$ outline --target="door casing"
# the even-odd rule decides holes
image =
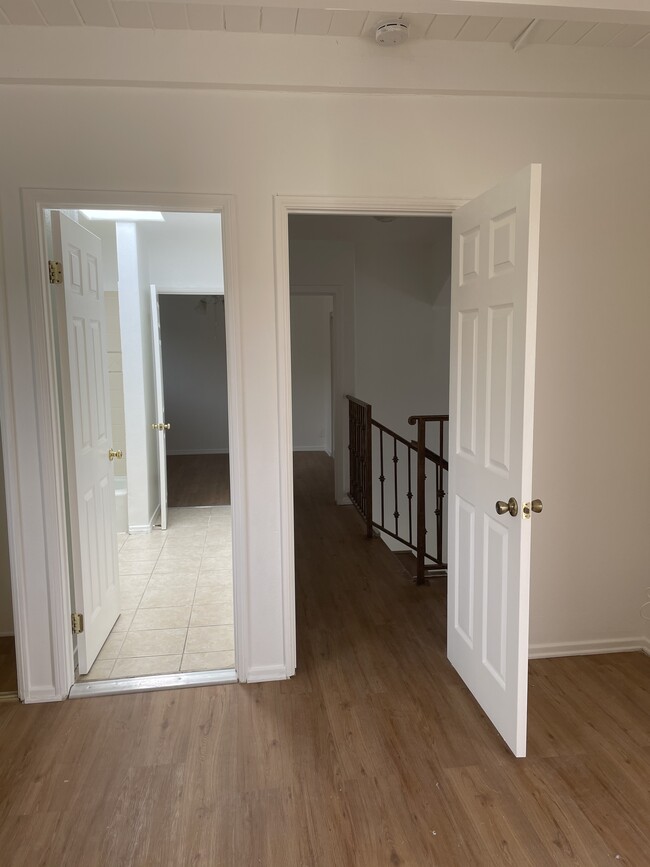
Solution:
[[[278,389],[278,408],[280,441],[281,555],[283,582],[284,650],[287,673],[290,677],[296,670],[295,578],[294,541],[292,408],[291,385],[290,300],[289,246],[289,215],[296,214],[430,216],[451,216],[454,210],[465,203],[466,199],[342,197],[301,196],[276,195],[274,199],[274,213],[276,278],[275,283]]]
[[[21,189],[24,225],[28,291],[35,351],[35,370],[43,379],[37,393],[39,453],[47,458],[40,467],[44,514],[48,515],[46,531],[48,610],[41,613],[48,619],[52,630],[51,655],[54,689],[43,693],[24,682],[31,645],[39,637],[27,634],[27,578],[18,549],[28,543],[29,530],[12,504],[18,501],[18,485],[12,473],[7,482],[7,503],[10,520],[10,545],[19,697],[26,702],[50,701],[65,699],[74,683],[74,671],[67,535],[68,518],[66,505],[63,448],[60,429],[57,366],[55,349],[53,315],[47,269],[45,211],[56,209],[111,208],[128,210],[139,209],[194,213],[221,213],[226,326],[230,458],[232,487],[234,624],[235,630],[235,666],[240,680],[244,680],[248,669],[248,604],[246,575],[245,518],[246,514],[243,449],[242,367],[238,336],[240,332],[240,305],[235,232],[236,222],[235,197],[227,195],[192,194],[66,189]],[[12,426],[8,423],[9,439],[3,443],[8,467],[16,464],[10,459],[15,446]]]

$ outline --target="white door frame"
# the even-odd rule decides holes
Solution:
[[[456,208],[466,203],[465,199],[342,197],[276,195],[274,199],[274,225],[276,276],[276,315],[280,483],[281,556],[283,583],[284,650],[287,673],[290,677],[296,669],[295,588],[294,520],[293,505],[293,463],[290,324],[289,214],[430,216],[450,216]]]
[[[47,250],[44,211],[53,209],[112,208],[129,210],[140,209],[195,213],[221,213],[225,295],[230,457],[230,469],[233,492],[233,573],[235,636],[235,666],[240,680],[245,680],[248,669],[248,602],[247,591],[245,475],[243,437],[242,371],[240,347],[240,297],[238,280],[235,197],[224,195],[66,189],[23,189],[21,193],[24,225],[30,319],[33,338],[35,375],[38,379],[36,393],[43,514],[47,516],[45,523],[47,567],[48,607],[42,614],[51,627],[51,655],[54,689],[41,694],[24,681],[31,645],[40,639],[27,633],[27,577],[20,554],[29,544],[29,530],[14,503],[18,503],[18,488],[10,449],[16,450],[10,418],[5,420],[9,435],[3,442],[7,463],[8,510],[11,523],[12,582],[19,697],[28,702],[66,699],[74,680],[73,644],[70,623],[71,609],[63,453],[60,433],[58,389],[53,319],[47,265]]]

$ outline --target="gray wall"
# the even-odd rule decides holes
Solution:
[[[311,450],[332,452],[332,370],[330,328],[330,318],[333,308],[333,300],[331,295],[292,295],[291,301],[292,410],[293,414],[293,450]]]
[[[179,295],[163,295],[159,296],[165,405],[165,420],[172,425],[167,436],[167,454],[187,454],[228,452],[228,422],[225,325],[223,296]]]

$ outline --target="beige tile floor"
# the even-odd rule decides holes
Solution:
[[[89,673],[80,681],[229,668],[234,667],[234,645],[230,506],[169,509],[168,529],[145,535],[118,534],[119,566],[122,612]]]

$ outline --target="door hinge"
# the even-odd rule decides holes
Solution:
[[[62,263],[55,260],[49,260],[48,263],[49,280],[50,284],[61,284],[63,281]]]
[[[83,614],[79,613],[74,613],[71,615],[72,623],[72,634],[81,634],[84,630],[84,619]]]

